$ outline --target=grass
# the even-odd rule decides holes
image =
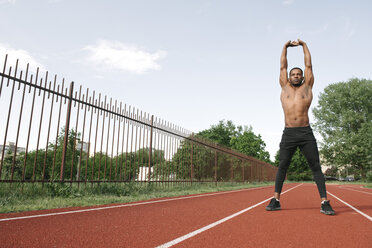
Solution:
[[[366,188],[372,188],[372,183],[368,183],[363,186]]]
[[[364,188],[372,188],[372,184],[371,182],[359,181],[350,182],[334,181],[326,181],[326,184],[330,184],[343,185],[349,184],[354,185],[352,184],[359,185],[363,185]]]
[[[124,203],[147,200],[156,198],[171,197],[212,192],[225,191],[264,186],[273,185],[273,182],[232,183],[223,182],[225,183],[194,183],[193,185],[187,184],[165,184],[161,185],[157,184],[133,183],[108,183],[80,185],[81,186],[66,184],[63,185],[58,183],[52,184],[41,184],[37,183],[33,184],[0,184],[0,213],[6,213],[70,207],[101,205],[116,203]],[[337,182],[327,182],[327,184],[362,184],[367,188],[372,188],[372,183],[356,182]]]
[[[108,183],[80,185],[80,188],[76,185],[53,183],[55,184],[41,184],[37,183],[33,184],[0,184],[0,213],[7,213],[59,208],[85,206],[102,205],[116,203],[124,203],[147,200],[156,198],[171,197],[212,192],[225,191],[264,186],[273,185],[273,182],[233,183],[228,183],[223,183],[194,183],[193,185],[167,184],[161,185],[157,184],[133,183]]]

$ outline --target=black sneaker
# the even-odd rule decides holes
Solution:
[[[266,206],[266,210],[269,211],[280,210],[281,208],[280,203],[276,198],[272,198],[268,206]]]
[[[322,202],[320,212],[325,214],[328,215],[335,215],[335,213],[330,204],[330,201],[328,200],[324,201],[323,200],[323,204]]]

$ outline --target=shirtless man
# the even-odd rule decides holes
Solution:
[[[335,214],[327,198],[326,191],[325,180],[321,170],[317,145],[316,141],[309,123],[308,111],[312,101],[312,89],[314,82],[314,78],[312,69],[311,56],[306,43],[299,39],[296,41],[288,41],[283,48],[280,61],[280,84],[282,89],[280,97],[285,118],[285,127],[280,145],[279,169],[276,176],[274,197],[266,208],[269,211],[281,209],[279,200],[288,167],[292,157],[298,146],[305,157],[312,171],[314,180],[316,183],[321,199],[321,207],[320,212],[329,215]],[[287,69],[288,65],[287,60],[287,47],[303,46],[305,69],[304,77],[301,69],[296,67],[291,69],[288,79]]]

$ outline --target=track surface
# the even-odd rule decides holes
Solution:
[[[15,214],[0,214],[0,247],[172,247],[312,247],[372,247],[372,190],[363,188],[358,185],[327,185],[328,196],[335,211],[335,216],[320,215],[320,200],[315,184],[286,184],[281,199],[282,210],[269,212],[264,210],[274,190],[272,186],[228,192],[223,192],[141,202],[130,204],[103,206],[92,208],[75,208],[28,212]]]

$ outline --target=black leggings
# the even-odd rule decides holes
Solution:
[[[316,141],[310,126],[305,127],[285,128],[283,132],[282,139],[280,145],[280,149],[279,166],[276,177],[275,186],[275,192],[281,193],[287,170],[290,164],[293,155],[298,146],[307,160],[313,174],[313,178],[317,185],[319,193],[321,198],[326,198],[326,189],[324,176],[321,170],[318,149]]]

